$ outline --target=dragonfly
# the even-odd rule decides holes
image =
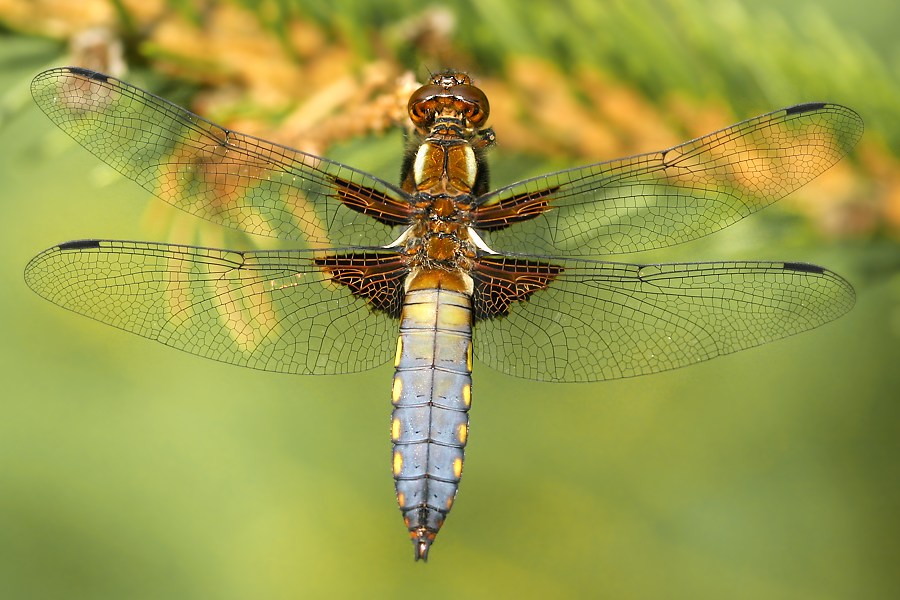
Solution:
[[[146,91],[106,75],[67,66],[39,73],[30,86],[36,103],[54,123],[97,157],[169,204],[204,219],[251,234],[294,241],[299,249],[245,251],[148,242],[88,239],[60,243],[36,255],[25,268],[25,281],[37,294],[67,309],[198,356],[265,371],[311,375],[359,372],[393,361],[391,440],[396,497],[417,558],[424,561],[457,496],[469,430],[473,358],[507,375],[549,382],[589,382],[651,374],[689,365],[813,329],[850,311],[856,299],[852,285],[830,270],[802,262],[732,261],[647,264],[608,261],[607,256],[656,249],[700,238],[730,225],[800,188],[847,155],[863,134],[863,122],[855,111],[834,103],[806,103],[771,112],[668,149],[550,173],[491,190],[485,157],[497,137],[487,125],[490,109],[486,95],[466,74],[449,70],[434,75],[408,99],[410,126],[398,186],[347,165],[224,128]]]

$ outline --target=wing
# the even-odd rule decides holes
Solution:
[[[684,242],[713,233],[770,204],[806,184],[841,159],[855,146],[863,131],[862,119],[852,110],[836,104],[811,103],[775,111],[666,150],[558,172],[518,182],[482,196],[476,214],[475,227],[486,230],[484,239],[496,252],[576,256],[601,255],[642,251]]]
[[[486,320],[475,325],[475,356],[492,367],[510,375],[540,380],[567,382],[604,380],[635,376],[673,369],[776,340],[822,325],[849,311],[856,299],[852,286],[837,274],[809,264],[776,262],[731,262],[642,265],[590,261],[551,260],[552,284],[536,291],[524,302],[511,303],[506,317]],[[476,307],[492,300],[489,289],[474,297]]]
[[[133,333],[197,355],[229,363],[274,372],[305,374],[328,374],[354,372],[381,365],[393,357],[397,332],[391,311],[375,306],[372,297],[386,298],[373,290],[393,288],[397,313],[406,269],[395,253],[330,254],[308,251],[275,251],[243,252],[141,242],[84,240],[57,245],[36,256],[26,267],[25,280],[36,293],[63,307]],[[358,262],[355,292],[349,285],[349,264],[353,256],[366,257]],[[366,286],[364,274],[370,267],[377,271]]]
[[[225,129],[163,99],[108,76],[80,68],[68,67],[49,70],[37,75],[31,85],[35,101],[55,124],[96,156],[161,199],[189,213],[253,234],[305,241],[315,248],[336,245],[384,246],[396,238],[394,227],[407,222],[409,207],[406,194],[395,186],[348,166],[290,148]]]

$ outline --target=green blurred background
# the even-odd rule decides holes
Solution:
[[[274,598],[356,597],[861,598],[900,598],[897,572],[900,494],[900,168],[900,45],[895,37],[900,5],[889,2],[680,1],[639,3],[576,0],[522,3],[499,0],[442,3],[338,1],[312,5],[289,2],[69,2],[0,0],[0,171],[3,223],[0,300],[4,389],[0,419],[0,598]],[[859,299],[852,313],[813,332],[686,369],[637,379],[582,385],[541,384],[509,378],[477,364],[471,435],[461,493],[426,565],[416,563],[396,506],[389,466],[389,367],[344,377],[289,377],[230,367],[177,352],[56,308],[26,289],[21,272],[32,255],[61,240],[102,237],[250,247],[264,244],[179,214],[110,170],[52,126],[29,99],[28,82],[42,68],[73,63],[104,69],[235,127],[326,154],[394,180],[403,138],[378,113],[402,105],[399,81],[450,65],[468,69],[490,94],[499,144],[492,157],[496,182],[657,148],[775,108],[809,100],[832,100],[856,108],[867,122],[867,134],[854,156],[799,194],[715,236],[653,256],[664,260],[781,259],[824,264],[851,280]],[[99,25],[106,36],[85,46],[85,32]]]

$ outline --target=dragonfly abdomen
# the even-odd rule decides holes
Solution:
[[[391,425],[393,448],[393,470],[398,502],[415,547],[416,559],[425,559],[430,546],[453,504],[461,475],[468,430],[468,412],[471,400],[472,336],[472,316],[471,301],[465,276],[444,271],[421,271],[412,274],[403,305],[392,393],[393,411]]]

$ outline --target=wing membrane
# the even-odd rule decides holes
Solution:
[[[364,298],[355,297],[349,288],[332,280],[317,264],[325,254],[309,251],[275,251],[243,252],[141,242],[88,240],[57,245],[36,256],[25,269],[26,283],[38,294],[63,307],[133,333],[197,355],[229,363],[274,372],[305,374],[328,374],[354,372],[382,365],[392,357],[396,341],[396,322],[383,311],[373,310]],[[398,282],[406,272],[396,271]]]
[[[485,239],[493,249],[501,253],[554,254],[575,256],[602,255],[650,250],[692,240],[713,233],[772,203],[812,180],[849,153],[864,131],[862,121],[853,110],[836,104],[814,103],[783,109],[746,121],[667,150],[557,172],[518,182],[481,197],[475,226],[486,230]]]
[[[395,238],[394,225],[404,221],[408,204],[405,193],[390,184],[351,167],[267,141],[222,128],[174,104],[114,78],[82,69],[70,67],[47,70],[33,79],[32,93],[36,102],[52,121],[88,150],[127,177],[170,204],[208,220],[255,234],[290,240],[302,240],[314,247],[338,245],[387,245]],[[364,214],[367,209],[381,217],[375,222]]]
[[[538,290],[524,302],[513,303],[506,318],[482,321],[475,326],[475,357],[504,373],[532,379],[569,382],[614,379],[669,370],[755,346],[817,327],[846,313],[854,304],[855,296],[852,286],[835,273],[809,264],[774,262],[730,262],[642,265],[589,261],[546,260],[562,270],[547,289]]]

